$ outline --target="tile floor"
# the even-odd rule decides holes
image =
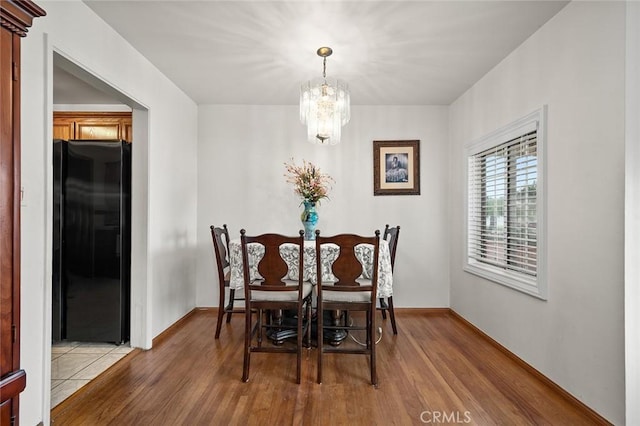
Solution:
[[[132,350],[128,343],[120,346],[106,343],[93,343],[64,342],[52,344],[51,379],[51,408],[54,407],[126,355]]]

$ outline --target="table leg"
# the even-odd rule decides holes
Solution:
[[[277,325],[286,325],[295,326],[296,322],[295,311],[286,311],[278,310],[271,313],[270,322],[273,326],[267,331],[267,335],[274,345],[282,345],[286,339],[297,337],[296,329],[288,327],[284,328],[278,328]],[[343,340],[347,337],[348,333],[344,330],[324,329],[324,338],[331,346],[337,346],[341,344]],[[323,324],[327,326],[335,326],[340,325],[340,321],[346,320],[347,311],[325,311],[323,317]],[[311,323],[312,331],[312,338],[317,339],[317,330],[315,318]]]
[[[297,330],[292,327],[296,325],[295,311],[272,310],[270,314],[269,324],[272,326],[267,330],[267,335],[274,345],[282,345],[286,339],[297,336]],[[285,327],[279,327],[281,326],[287,326]]]

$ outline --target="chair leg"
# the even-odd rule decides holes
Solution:
[[[371,384],[377,388],[378,383],[377,381],[376,358],[376,349],[374,333],[375,331],[375,304],[372,305],[368,313],[369,325],[368,323],[369,345],[370,354],[371,374]]]
[[[301,374],[302,356],[303,328],[302,326],[304,321],[303,314],[303,306],[299,304],[298,308],[297,325],[297,362],[296,383],[299,384],[301,383]]]
[[[307,342],[306,348],[309,349],[311,348],[311,341],[312,319],[312,314],[311,299],[309,299],[306,303],[306,332],[307,330],[306,337],[306,344]]]
[[[392,326],[393,331],[394,335],[397,335],[397,329],[396,325],[394,309],[393,304],[393,299],[391,295],[387,300],[388,300],[388,308]]]
[[[229,292],[230,295],[229,299],[229,303],[226,309],[227,313],[226,323],[230,323],[233,309],[234,307],[235,293],[235,289],[230,289]]]
[[[323,347],[323,313],[322,306],[320,303],[317,307],[316,317],[317,325],[317,349],[318,355],[317,378],[317,383],[320,384],[322,383],[322,369]]]
[[[386,311],[388,307],[386,305],[384,298],[379,298],[381,311],[382,317],[385,321],[386,319]]]
[[[249,377],[250,357],[251,331],[251,310],[248,305],[245,314],[245,328],[244,351],[243,373],[242,380],[244,382],[248,382]]]
[[[219,306],[217,316],[217,322],[215,335],[215,339],[218,339],[220,334],[222,322],[224,316],[225,310],[224,303],[225,305],[224,295],[225,297],[224,288],[221,288],[220,294],[219,297]]]
[[[257,346],[260,347],[262,346],[262,342],[263,322],[263,317],[265,313],[262,309],[258,309],[257,312]],[[270,324],[271,311],[266,311],[266,314],[268,316],[268,320],[267,324]]]

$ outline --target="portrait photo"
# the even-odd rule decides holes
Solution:
[[[419,162],[419,140],[400,140],[398,141],[373,141],[374,173],[374,195],[420,195]]]
[[[394,182],[408,182],[408,157],[407,153],[388,153],[384,155],[386,159],[385,163],[386,167],[385,172],[385,180],[387,183]]]

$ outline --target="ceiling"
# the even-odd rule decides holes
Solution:
[[[83,0],[91,8],[198,104],[297,105],[300,83],[322,74],[322,59],[315,54],[318,47],[331,46],[334,54],[327,59],[327,76],[341,78],[350,85],[352,105],[449,105],[566,5],[567,1],[339,1],[251,1]],[[60,103],[64,92],[57,91],[56,103]]]
[[[53,95],[54,104],[65,104],[69,105],[80,104],[93,104],[97,105],[114,104],[120,104],[120,102],[109,94],[102,91],[96,88],[67,71],[56,64],[58,57],[54,54],[53,82],[54,80]]]

